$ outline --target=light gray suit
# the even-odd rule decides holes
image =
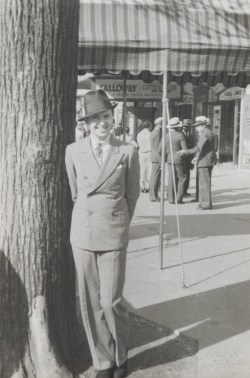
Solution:
[[[74,205],[72,216],[71,231],[71,241],[78,277],[80,300],[82,315],[95,368],[99,370],[107,369],[115,364],[120,367],[127,358],[128,338],[128,316],[122,295],[125,277],[126,253],[129,237],[129,225],[133,215],[140,190],[139,185],[139,162],[136,148],[111,136],[110,141],[110,150],[102,168],[98,163],[92,150],[90,136],[68,146],[66,150],[66,167]]]

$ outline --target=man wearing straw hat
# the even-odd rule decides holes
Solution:
[[[66,166],[74,205],[71,226],[71,241],[78,279],[81,312],[95,369],[97,378],[121,378],[127,376],[128,328],[128,313],[123,298],[123,290],[125,277],[126,253],[128,242],[129,225],[132,218],[140,191],[139,182],[139,163],[137,149],[132,145],[121,141],[110,135],[113,122],[113,110],[116,105],[111,102],[103,90],[88,92],[84,97],[85,116],[83,117],[90,130],[90,136],[68,146],[66,152]]]
[[[187,155],[191,154],[196,153],[196,159],[198,179],[198,198],[199,204],[197,208],[199,210],[205,210],[212,209],[211,186],[211,178],[213,166],[216,164],[217,159],[216,154],[217,144],[216,138],[213,132],[207,128],[207,118],[204,116],[198,116],[195,120],[194,126],[195,126],[198,133],[199,137],[197,144],[194,148],[185,151],[181,151],[181,155]]]
[[[185,138],[181,131],[182,123],[178,117],[174,117],[170,118],[168,127],[169,132],[166,136],[166,158],[168,169],[168,182],[167,195],[169,203],[172,204],[176,202],[180,204],[183,204],[184,186],[186,178],[184,158],[177,152],[187,149]]]

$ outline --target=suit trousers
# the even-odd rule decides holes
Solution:
[[[150,190],[149,194],[150,200],[155,200],[157,197],[158,199],[158,190],[159,192],[161,174],[160,163],[156,162],[152,162],[151,176],[150,181]]]
[[[94,367],[98,370],[103,370],[111,367],[115,364],[120,367],[127,359],[129,328],[129,321],[127,308],[124,302],[123,295],[123,289],[125,280],[126,258],[126,250],[98,252],[89,251],[77,248],[73,246],[73,253],[77,272],[81,312],[83,321],[93,361]]]
[[[177,194],[176,202],[178,203],[182,203],[184,192],[184,186],[186,178],[185,168],[183,164],[178,164],[174,163],[174,172],[176,191],[176,196]],[[172,163],[168,163],[168,187],[167,191],[168,195],[167,195],[169,203],[175,203],[175,198],[174,183],[173,176]]]
[[[199,201],[199,205],[204,208],[212,208],[211,189],[211,178],[213,166],[210,166],[206,167],[198,167],[198,181],[199,195],[198,199]]]

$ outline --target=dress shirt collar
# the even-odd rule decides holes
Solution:
[[[101,142],[102,148],[103,148],[110,144],[110,133],[107,138],[102,141],[101,141],[95,137],[92,133],[90,136],[90,137],[92,148],[95,150],[98,146],[100,142]]]

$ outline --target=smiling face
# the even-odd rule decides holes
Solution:
[[[91,116],[87,118],[85,122],[89,125],[90,133],[94,135],[97,139],[101,141],[106,139],[110,133],[113,123],[113,113],[112,109],[108,109],[104,111]]]

